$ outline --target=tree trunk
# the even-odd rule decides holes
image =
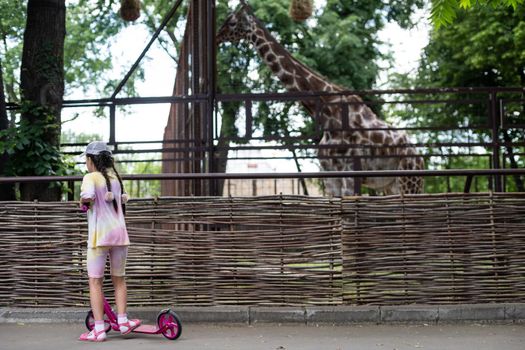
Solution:
[[[27,20],[25,29],[21,73],[21,99],[23,104],[28,103],[32,106],[44,107],[53,117],[53,121],[58,127],[49,129],[42,138],[44,142],[55,147],[59,147],[60,141],[60,117],[64,88],[64,72],[63,63],[65,28],[65,0],[29,0],[27,7]],[[51,201],[60,199],[61,191],[59,187],[51,187],[46,183],[30,183],[20,186],[22,200],[34,200]],[[43,113],[31,112],[22,113],[22,119],[28,120],[32,122],[43,118]]]
[[[3,77],[2,72],[2,65],[0,60],[0,131],[7,129],[9,127],[9,123],[6,108],[4,89]],[[11,200],[15,200],[15,195],[14,184],[0,184],[0,201]],[[4,154],[0,154],[0,175],[6,175],[6,166],[8,161],[8,157],[7,153],[2,153]]]

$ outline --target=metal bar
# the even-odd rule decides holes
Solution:
[[[64,101],[64,107],[85,107],[84,103],[90,104],[90,106],[105,106],[114,104],[117,105],[144,104],[171,103],[177,103],[203,102],[207,100],[207,95],[203,94],[193,94],[195,95],[172,96],[148,97],[136,97],[116,98],[112,100],[108,99],[92,100],[74,100]]]
[[[208,85],[207,92],[208,97],[207,108],[207,118],[208,122],[206,127],[208,147],[208,172],[216,172],[215,161],[214,136],[215,125],[214,120],[215,97],[216,91],[216,33],[216,17],[215,13],[216,9],[216,0],[207,0],[207,56],[207,81]],[[218,195],[218,184],[214,181],[212,181],[209,187],[210,195]]]
[[[357,195],[361,195],[361,178],[356,177],[355,179],[354,177],[354,193]],[[361,171],[361,162],[359,158],[355,157],[353,157],[352,163],[354,172],[355,171]]]
[[[218,94],[217,97],[218,101],[223,102],[248,100],[246,99],[257,100],[294,101],[312,100],[317,97],[334,97],[363,95],[361,94],[346,92],[336,92],[314,91],[306,91],[304,92],[282,92],[260,93],[246,93],[224,94]],[[349,101],[346,103],[353,105],[365,105],[388,104],[415,103],[416,104],[440,103],[453,104],[463,104],[482,103],[485,101],[481,99],[464,99],[450,100],[436,99],[414,100],[388,101],[380,99],[373,101]],[[341,102],[327,102],[327,104],[337,104]]]
[[[110,105],[109,110],[110,108],[109,123],[109,143],[110,145],[114,145],[116,140],[115,135],[116,134],[115,130],[116,106],[114,105]]]
[[[342,131],[346,131],[350,130],[349,116],[348,114],[349,112],[348,103],[341,103],[341,115]]]
[[[122,180],[157,180],[212,179],[247,179],[300,178],[330,178],[353,177],[359,178],[368,177],[389,177],[420,176],[424,177],[431,176],[475,176],[512,175],[525,175],[525,169],[449,169],[447,170],[388,170],[366,171],[334,171],[314,172],[292,173],[176,173],[154,174],[132,174],[122,175]],[[0,177],[0,183],[16,183],[66,181],[82,181],[83,176],[23,176],[21,177]]]
[[[510,92],[525,93],[525,87],[499,87],[497,88],[448,88],[398,89],[376,90],[346,90],[338,93],[322,92],[290,92],[282,93],[250,94],[217,94],[217,100],[221,101],[233,99],[240,100],[245,100],[250,98],[250,96],[254,97],[263,98],[284,96],[307,97],[328,96],[357,95],[367,95],[406,94],[450,93],[488,93],[496,91],[499,92]],[[114,101],[118,104],[131,104],[123,101],[127,99],[107,98],[102,99],[70,100],[64,100],[64,106],[73,103],[110,103]],[[168,102],[178,98],[187,99],[192,97],[181,97],[168,96],[160,98]],[[17,103],[9,102],[5,105],[10,110],[20,108]],[[143,99],[155,99],[159,97],[143,98],[129,98],[130,101],[137,101]],[[505,101],[520,102],[523,100],[506,100]],[[450,101],[440,101],[443,102],[457,102],[462,100]],[[122,100],[122,103],[117,102]],[[206,99],[205,95],[203,98]]]
[[[75,189],[74,185],[74,181],[68,181],[67,184],[68,193],[67,194],[68,201],[73,201],[74,199],[74,189]]]
[[[478,130],[489,129],[489,126],[473,126],[469,127],[458,127],[454,128],[440,127],[423,127],[383,128],[352,128],[353,131],[447,131]],[[315,135],[295,136],[290,136],[268,135],[269,136],[251,137],[251,140],[272,141],[287,141],[298,140],[302,141],[315,139]],[[178,143],[195,142],[195,139],[185,139],[183,140],[179,139],[175,140],[162,140],[140,141],[119,141],[119,144],[147,144]],[[246,140],[242,137],[226,137],[223,139],[233,142],[242,142]],[[60,147],[79,146],[85,146],[85,143],[62,143]],[[344,131],[344,129],[330,129],[330,131]]]
[[[364,149],[381,149],[381,146],[365,145],[355,145],[351,144],[345,145],[340,144],[324,145],[317,145],[291,145],[285,146],[281,145],[261,146],[256,146],[256,145],[224,147],[215,146],[215,150],[224,150],[226,149],[235,151],[248,150],[287,150],[291,147],[304,150],[316,150],[323,149],[344,150],[349,148]],[[144,150],[131,150],[115,151],[114,154],[123,153],[121,154],[144,153],[162,153],[176,151],[183,151],[206,152],[206,146],[195,146],[197,147],[167,148],[159,148]],[[390,148],[421,147],[437,148],[442,147],[451,147],[465,148],[477,146],[490,146],[490,144],[485,143],[477,144],[433,144],[429,145],[421,144],[411,144],[392,146],[387,147]],[[394,157],[406,157],[411,158],[425,155],[408,155],[404,156],[398,155],[394,155]],[[514,143],[506,144],[506,143],[502,145],[524,146],[525,143]],[[79,151],[75,152],[63,152],[63,154],[68,154],[77,155],[81,153]],[[383,156],[379,155],[373,157],[388,157],[390,156]],[[121,143],[115,143],[115,145],[119,145]],[[441,156],[438,154],[433,154],[436,156]]]
[[[207,96],[200,94],[195,94],[191,95],[169,96],[133,97],[127,97],[111,99],[109,98],[78,100],[66,100],[62,103],[64,108],[88,107],[106,106],[114,103],[118,105],[139,104],[170,103],[195,102],[207,100]],[[320,92],[318,93],[283,93],[249,94],[217,94],[215,99],[219,102],[250,100],[256,101],[261,100],[272,100],[277,102],[310,100],[312,97],[333,96],[340,96],[340,94]],[[405,100],[403,101],[383,101],[347,102],[350,104],[364,104],[368,105],[381,104],[437,104],[441,103],[450,104],[463,104],[482,103],[482,100]],[[12,110],[19,109],[19,104],[10,103],[7,109]]]
[[[351,128],[352,131],[452,131],[475,130],[482,130],[492,128],[488,125],[472,125],[474,126],[460,127],[387,127],[380,128],[382,127],[373,128],[375,127],[367,128]],[[252,138],[255,139],[267,140],[274,139],[282,139],[284,136],[263,136],[265,137]],[[345,129],[331,128],[327,130],[334,131],[345,131]],[[301,137],[291,137],[289,138],[305,139],[302,135]],[[235,140],[234,137],[229,140]],[[243,138],[240,136],[239,140]]]
[[[151,39],[125,76],[123,80],[119,84],[112,95],[110,99],[114,99],[118,94],[129,79],[138,66],[143,57],[145,56],[150,47],[173,16],[178,8],[182,2],[182,0],[178,0],[172,8],[164,18],[159,27],[155,32]]]
[[[470,191],[471,184],[473,179],[473,175],[467,175],[466,181],[464,187],[464,193],[469,193]]]
[[[525,124],[506,124],[505,126],[500,129],[502,129],[506,130],[513,129],[523,129],[525,128]]]
[[[428,93],[488,93],[495,90],[494,88],[488,87],[459,87],[455,88],[428,88],[406,89],[396,89],[376,90],[372,89],[368,90],[362,90],[356,91],[366,94],[394,94],[405,93],[409,94]],[[501,92],[518,92],[522,93],[525,92],[525,87],[498,87],[497,90]],[[352,92],[352,90],[346,90],[345,92]]]
[[[191,16],[192,35],[191,38],[192,41],[191,46],[191,88],[193,94],[201,93],[199,78],[200,78],[200,67],[199,62],[200,54],[199,49],[200,39],[198,35],[199,31],[199,16],[200,12],[197,0],[193,0],[190,2],[191,10],[190,12]]]
[[[316,98],[315,102],[314,123],[315,137],[319,139],[321,139],[322,135],[322,128],[323,130],[321,115],[323,106],[322,102],[320,98]]]
[[[298,159],[295,149],[292,148],[291,151],[293,158],[294,161],[298,172],[301,173],[302,171],[301,166]],[[302,186],[303,192],[304,195],[308,195],[308,191],[306,183],[303,177],[300,180],[300,185]],[[272,157],[272,159],[276,159],[276,157]]]
[[[119,160],[118,163],[134,163],[157,162],[167,161],[178,162],[183,162],[199,160],[204,160],[204,159],[192,157],[180,157],[176,158],[148,159],[126,160]],[[248,160],[269,160],[265,157],[217,157],[216,160],[220,160],[224,159],[233,161]],[[310,156],[298,156],[297,159],[346,159],[350,157],[344,156],[338,156],[334,157],[324,156],[320,157]],[[467,156],[472,157],[485,157],[489,158],[490,156],[486,154],[474,155],[468,155],[462,154],[460,155],[449,155],[450,158]],[[272,157],[272,159],[279,160],[292,160],[295,158],[291,157],[281,156],[283,157]],[[411,156],[381,156],[381,158],[408,158]],[[375,159],[378,157],[368,156],[355,156],[356,158],[361,159]],[[421,158],[429,158],[435,155],[425,155]],[[76,162],[76,164],[82,164],[85,162]],[[126,153],[124,152],[118,152],[121,153]]]
[[[375,105],[392,104],[440,104],[440,103],[452,105],[459,104],[471,104],[478,103],[480,104],[484,102],[484,100],[478,99],[472,99],[450,100],[437,100],[433,99],[423,100],[407,100],[391,101],[378,99],[371,101],[352,102],[350,101],[345,104],[356,105],[364,105],[371,106]],[[327,104],[338,104],[338,102],[327,102]]]
[[[245,127],[245,134],[244,138],[247,139],[251,139],[252,137],[252,127],[253,121],[252,108],[252,104],[251,100],[247,100],[245,103],[246,114]]]
[[[489,93],[490,100],[490,104],[489,117],[491,122],[492,128],[492,141],[491,139],[493,157],[492,168],[495,169],[500,169],[500,155],[499,132],[499,119],[497,116],[498,111],[497,108],[497,93],[493,90]],[[494,182],[494,190],[497,192],[502,192],[502,187],[501,178],[495,173]]]
[[[119,145],[123,145],[146,144],[161,144],[165,143],[170,144],[174,144],[192,142],[197,142],[193,139],[186,139],[182,140],[178,139],[179,140],[153,141],[119,141],[118,143]],[[86,146],[86,143],[63,143],[59,146],[62,147],[82,147]]]
[[[499,128],[503,128],[505,127],[504,118],[504,114],[505,112],[503,102],[500,98],[499,103]]]

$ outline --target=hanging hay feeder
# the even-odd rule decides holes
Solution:
[[[119,11],[121,18],[127,21],[134,21],[140,17],[140,4],[139,0],[122,0],[121,3],[121,7]]]
[[[312,14],[313,9],[312,0],[291,0],[289,11],[289,14],[292,19],[296,21],[303,21],[310,17]]]

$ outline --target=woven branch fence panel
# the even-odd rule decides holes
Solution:
[[[271,305],[338,304],[342,303],[341,274],[342,258],[340,252],[341,243],[340,202],[319,198],[273,196],[273,197],[220,198],[191,197],[165,198],[153,203],[147,201],[135,202],[128,211],[128,228],[133,245],[131,249],[127,273],[129,277],[129,302],[133,304],[168,303],[192,305],[225,305],[230,304]]]
[[[360,197],[343,201],[343,257],[344,302],[348,304],[398,304],[413,303],[436,304],[459,303],[519,302],[525,301],[525,194],[455,194],[423,195],[407,197]]]
[[[351,197],[342,199],[284,196],[230,198],[220,197],[182,197],[136,200],[129,203],[126,218],[132,245],[129,250],[127,274],[129,305],[312,305],[373,304],[521,302],[525,301],[525,194],[455,194],[378,197]],[[89,302],[85,261],[86,219],[75,203],[60,202],[52,203],[0,202],[0,262],[5,268],[0,270],[0,306],[87,306]],[[110,279],[106,278],[105,290],[112,301]]]

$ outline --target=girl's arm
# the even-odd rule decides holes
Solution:
[[[79,206],[82,210],[85,207],[89,208],[94,201],[93,199],[89,198],[83,198],[81,197],[79,201]]]
[[[81,189],[79,204],[81,208],[85,205],[90,205],[94,202],[95,196],[95,184],[93,179],[91,175],[87,174],[88,175],[85,175],[82,182]]]

